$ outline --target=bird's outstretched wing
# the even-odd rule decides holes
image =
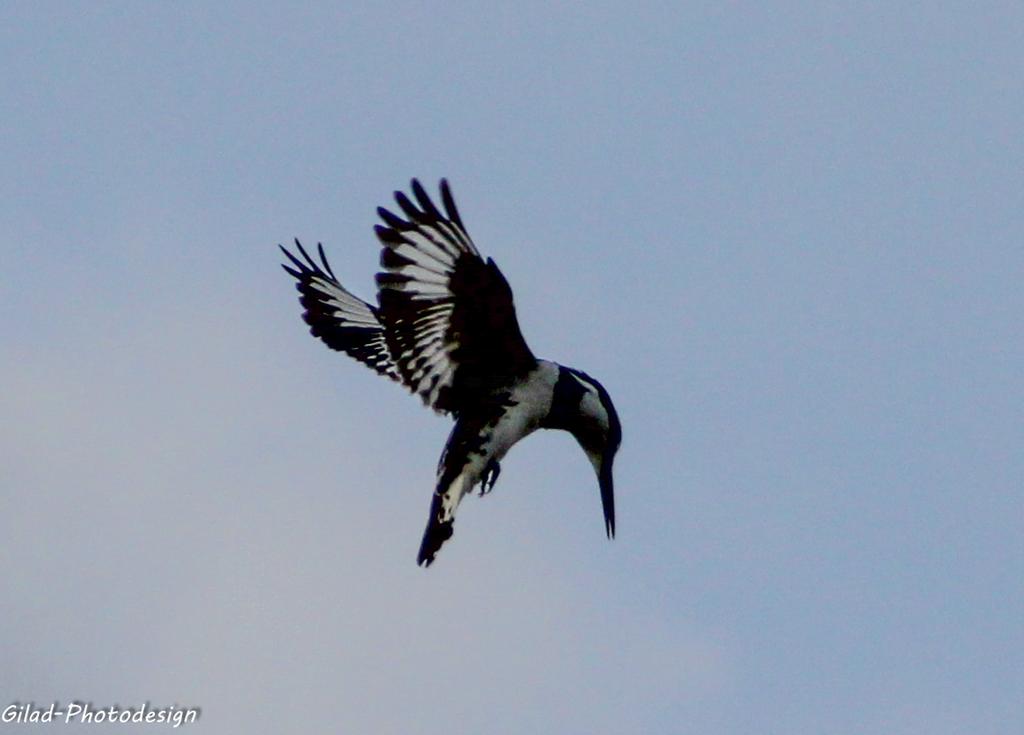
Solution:
[[[322,246],[318,244],[319,264],[309,255],[297,239],[295,245],[303,259],[298,258],[281,245],[281,249],[294,267],[281,266],[296,279],[296,288],[301,293],[300,302],[304,308],[303,319],[309,325],[311,333],[332,349],[344,352],[387,377],[400,382],[401,376],[391,356],[378,315],[378,310],[347,291],[336,279],[325,256]]]
[[[492,259],[483,260],[466,231],[446,181],[439,184],[444,214],[435,205],[416,179],[410,183],[416,204],[403,193],[395,192],[396,201],[406,220],[381,207],[377,212],[385,224],[374,228],[383,246],[380,262],[385,271],[377,275],[380,320],[389,351],[403,383],[437,411],[459,415],[490,394],[494,388],[508,385],[531,371],[537,364],[520,331],[509,285]]]

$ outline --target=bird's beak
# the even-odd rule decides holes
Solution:
[[[612,467],[613,457],[606,457],[602,462],[598,474],[601,497],[606,527],[606,532],[609,539],[614,538],[615,532],[615,514]]]
[[[607,536],[614,539],[615,529],[615,515],[612,467],[615,453],[607,453],[603,456],[596,452],[585,450],[598,478]]]

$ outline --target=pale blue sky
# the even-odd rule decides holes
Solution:
[[[1024,12],[1019,3],[834,3],[567,6],[458,4],[10,3],[0,13],[0,214],[4,260],[0,362],[0,520],[5,576],[0,597],[0,702],[87,699],[98,705],[189,704],[204,708],[197,732],[488,733],[1012,733],[1024,731],[1024,461],[1024,347],[1024,142]],[[277,242],[322,240],[343,283],[368,298],[377,261],[373,210],[412,177],[449,178],[471,235],[512,282],[524,334],[536,353],[593,373],[613,394],[625,428],[617,468],[618,539],[605,541],[595,479],[571,437],[545,431],[514,449],[493,495],[463,503],[455,537],[428,571],[414,565],[437,459],[449,427],[393,385],[312,340],[275,247]]]

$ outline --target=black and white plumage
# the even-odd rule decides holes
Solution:
[[[416,179],[410,183],[415,203],[399,191],[394,196],[405,219],[381,207],[377,211],[384,224],[374,227],[381,244],[382,272],[377,274],[378,306],[369,305],[345,289],[334,276],[321,244],[314,260],[296,239],[297,255],[281,247],[291,264],[282,267],[296,279],[305,318],[312,334],[333,349],[342,351],[419,395],[426,405],[456,420],[439,462],[429,519],[418,557],[420,565],[430,565],[442,544],[452,535],[455,511],[463,496],[480,483],[482,494],[492,489],[500,471],[499,462],[514,444],[540,427],[571,431],[591,461],[598,477],[607,536],[613,538],[615,528],[612,464],[621,440],[621,427],[609,394],[597,381],[582,372],[534,356],[522,336],[516,316],[511,289],[493,259],[483,260],[464,226],[446,180],[440,182],[442,213]]]

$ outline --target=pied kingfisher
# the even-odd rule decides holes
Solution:
[[[573,434],[591,462],[598,478],[607,536],[612,539],[615,529],[612,464],[621,440],[621,425],[609,395],[600,383],[583,372],[535,357],[525,342],[518,324],[510,287],[493,259],[483,260],[465,228],[446,180],[439,182],[443,214],[415,178],[410,185],[417,204],[400,191],[394,197],[406,220],[381,207],[377,211],[384,224],[374,226],[382,246],[381,273],[377,273],[378,307],[371,306],[340,285],[326,259],[322,245],[318,245],[319,264],[295,241],[301,259],[281,246],[291,265],[282,266],[297,282],[304,319],[313,335],[335,350],[342,351],[419,395],[427,406],[456,420],[439,462],[429,517],[417,561],[429,567],[442,544],[452,536],[455,511],[462,497],[480,483],[482,495],[492,489],[500,471],[499,462],[514,444],[537,429],[563,429]]]

